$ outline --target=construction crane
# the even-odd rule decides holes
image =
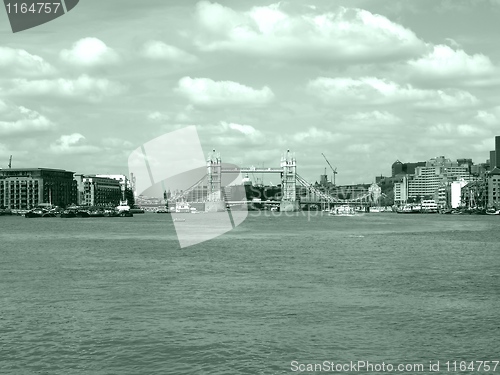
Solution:
[[[328,164],[332,170],[333,174],[333,184],[335,187],[335,176],[337,173],[337,168],[334,169],[330,163],[327,159],[325,155],[322,152],[322,155],[325,159]],[[325,173],[326,175],[326,170]]]

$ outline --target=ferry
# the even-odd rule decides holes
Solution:
[[[191,212],[191,208],[188,202],[176,202],[175,212],[178,213],[189,213]]]
[[[329,213],[330,216],[355,216],[356,212],[355,208],[348,205],[344,205],[333,208]]]
[[[424,213],[438,213],[438,207],[435,201],[433,200],[423,200],[421,206],[421,212]]]
[[[485,213],[488,215],[500,215],[500,210],[491,209],[487,209]]]

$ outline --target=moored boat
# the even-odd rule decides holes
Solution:
[[[43,217],[43,214],[48,211],[42,209],[36,208],[29,211],[24,214],[25,218],[36,218]]]
[[[60,217],[63,218],[73,218],[77,217],[76,212],[76,210],[65,210],[61,213]]]
[[[493,209],[489,209],[484,212],[488,215],[500,215],[500,209],[498,210]]]
[[[348,205],[341,205],[343,206],[338,206],[333,208],[329,213],[330,216],[355,216],[356,212],[355,208]]]

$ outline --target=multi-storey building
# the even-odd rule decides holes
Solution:
[[[185,198],[186,202],[203,202],[206,200],[208,193],[208,189],[207,185],[198,185],[189,192],[187,194]]]
[[[408,180],[407,176],[402,177],[402,178],[400,182],[395,182],[394,185],[394,204],[399,205],[405,203],[408,199]]]
[[[500,206],[500,168],[494,168],[488,175],[487,181],[488,197],[488,206],[494,207],[498,209]]]
[[[408,197],[421,197],[430,196],[434,197],[440,186],[462,179],[466,181],[471,181],[473,179],[470,173],[470,164],[466,158],[467,163],[461,164],[447,159],[443,156],[439,157],[430,159],[425,166],[416,167],[415,174],[408,182]]]
[[[73,178],[74,172],[59,169],[37,168],[11,168],[0,170],[0,205],[10,209],[31,209],[35,207],[47,205],[55,205],[64,207],[76,202],[76,184]]]
[[[80,198],[79,200],[79,204],[85,206],[117,206],[123,197],[121,186],[119,181],[113,178],[99,177],[92,175],[77,175],[76,177],[78,182]]]
[[[405,175],[414,174],[417,167],[426,165],[426,162],[404,163],[402,163],[402,162],[398,160],[392,164],[392,177],[393,177],[401,175]]]

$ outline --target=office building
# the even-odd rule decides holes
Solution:
[[[0,170],[0,205],[10,209],[20,209],[24,210],[42,206],[56,205],[63,207],[77,202],[76,183],[73,179],[74,172],[59,169],[37,168],[11,168]]]
[[[399,205],[406,203],[408,199],[408,178],[407,176],[403,176],[400,182],[395,182],[394,185],[393,189],[394,193],[394,204]]]
[[[495,139],[495,154],[494,163],[493,162],[490,164],[494,164],[494,166],[498,168],[500,168],[500,136],[496,136]]]
[[[392,177],[395,177],[401,175],[409,175],[414,174],[417,167],[426,165],[426,162],[404,163],[402,163],[402,162],[398,160],[392,164]]]
[[[415,175],[410,178],[408,182],[408,197],[434,197],[436,192],[441,184],[447,184],[462,179],[466,181],[471,181],[472,177],[469,170],[469,163],[461,164],[454,162],[442,156],[430,159],[426,162],[425,166],[419,166],[415,168]]]
[[[80,197],[79,204],[85,206],[118,206],[123,196],[120,181],[116,179],[104,177],[99,177],[95,175],[77,175]]]

